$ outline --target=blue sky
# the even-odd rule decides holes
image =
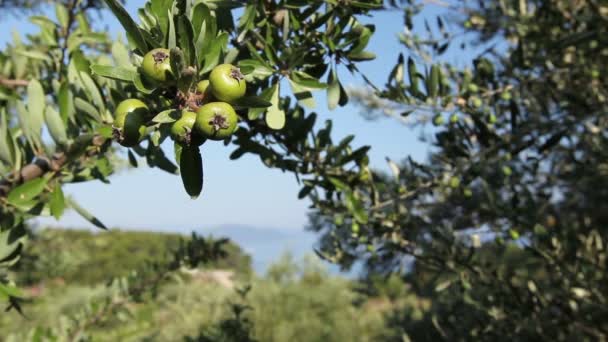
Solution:
[[[83,206],[95,214],[108,226],[134,229],[179,230],[201,229],[228,224],[250,225],[262,228],[277,228],[286,230],[301,229],[307,224],[308,201],[296,199],[299,187],[293,175],[268,169],[255,156],[247,155],[236,161],[229,160],[228,156],[234,148],[211,142],[202,146],[202,154],[204,159],[205,185],[202,196],[192,201],[182,188],[180,178],[145,166],[112,176],[110,186],[97,181],[67,186],[65,190]],[[429,147],[418,140],[421,131],[408,128],[393,120],[386,119],[369,122],[359,115],[360,109],[350,105],[331,112],[327,110],[324,94],[315,94],[320,122],[330,117],[334,122],[334,138],[338,139],[349,134],[355,134],[354,146],[372,145],[371,162],[373,167],[385,169],[385,156],[397,161],[409,155],[418,160],[424,159]],[[360,68],[375,84],[382,85],[403,48],[397,41],[396,34],[403,29],[402,13],[398,11],[388,11],[376,14],[372,20],[366,20],[377,25],[377,30],[368,49],[379,55],[375,61],[360,64]],[[1,19],[0,28],[5,32],[16,30],[22,35],[36,31],[35,27],[27,22],[27,18],[11,17]],[[53,219],[41,219],[40,223],[60,226],[91,227],[89,223],[74,213],[68,213],[58,222]],[[124,31],[113,17],[104,12],[103,22],[114,37]],[[127,9],[132,16],[145,1],[128,0]],[[343,80],[346,85],[362,84],[361,80],[350,76],[347,71],[343,70]],[[0,35],[0,47],[10,39],[10,34]],[[461,56],[451,53],[450,58],[457,61]],[[427,15],[431,15],[440,9],[430,8]],[[53,16],[54,11],[50,10],[44,13]]]

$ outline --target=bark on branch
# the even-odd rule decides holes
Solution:
[[[18,171],[10,174],[3,179],[0,179],[0,197],[3,197],[7,195],[13,187],[26,182],[43,176],[49,172],[57,172],[64,166],[68,159],[67,153],[63,152],[55,154],[49,158],[47,157],[36,157],[33,162],[25,166]],[[90,145],[100,147],[108,140],[101,136],[95,136]]]
[[[1,78],[0,76],[0,85],[11,88],[19,87],[23,87],[28,86],[29,82],[28,80],[18,79],[11,79]]]

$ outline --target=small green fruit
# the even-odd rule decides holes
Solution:
[[[472,93],[477,93],[479,91],[479,87],[475,84],[469,84],[468,87],[468,91]]]
[[[195,124],[195,130],[202,136],[208,139],[215,140],[222,140],[227,138],[233,134],[237,128],[238,117],[234,109],[230,104],[223,102],[211,102],[199,108]]]
[[[204,94],[209,90],[209,86],[210,84],[209,80],[203,80],[197,83],[197,91],[202,94]]]
[[[435,126],[439,126],[444,124],[445,121],[443,116],[439,114],[433,118],[433,123]]]
[[[497,118],[496,115],[492,113],[492,114],[489,115],[488,119],[488,123],[491,124],[495,124],[497,122]]]
[[[115,112],[114,129],[114,134],[121,145],[128,147],[138,144],[145,135],[146,129],[145,125],[149,116],[149,111],[147,106],[141,101],[137,99],[129,99],[121,102],[117,107]]]
[[[246,83],[244,79],[244,75],[241,73],[239,68],[230,64],[222,64],[215,67],[212,71],[209,78],[212,93],[218,100],[226,102],[232,102],[244,96],[246,91]]]
[[[195,132],[193,130],[194,125],[197,117],[197,113],[185,111],[179,120],[175,121],[171,127],[171,136],[174,141],[180,144],[188,146],[199,146],[204,143],[205,139]]]
[[[172,74],[170,60],[170,51],[167,49],[158,48],[150,51],[145,55],[143,60],[142,67],[144,75],[153,80],[160,82],[165,82],[172,78]]]
[[[483,104],[482,100],[480,98],[474,97],[473,97],[471,102],[473,107],[476,108],[480,108]]]
[[[460,179],[457,177],[455,176],[451,177],[451,178],[449,183],[450,187],[455,189],[459,187],[460,185]]]

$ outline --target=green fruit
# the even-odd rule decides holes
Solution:
[[[482,106],[483,104],[482,100],[480,98],[474,97],[472,99],[472,106],[476,108],[478,108]]]
[[[246,84],[244,77],[239,68],[229,64],[222,64],[215,67],[212,71],[209,78],[212,93],[219,101],[231,102],[236,100],[245,95],[246,89]]]
[[[195,130],[203,137],[213,140],[222,140],[227,138],[233,134],[237,127],[238,118],[234,109],[230,104],[223,102],[211,102],[199,108],[195,124]]]
[[[488,119],[488,123],[491,124],[495,124],[497,122],[497,118],[495,114],[490,114],[489,118]]]
[[[142,101],[135,99],[129,99],[121,102],[117,107],[115,112],[114,129],[115,129],[114,133],[119,143],[125,146],[130,147],[138,144],[145,135],[146,129],[145,123],[146,124],[149,113],[148,107]]]
[[[469,84],[468,87],[468,91],[472,93],[477,93],[479,91],[479,87],[475,84]]]
[[[202,159],[199,148],[198,146],[187,146],[182,149],[180,159],[180,173],[185,190],[191,197],[193,199],[197,198],[201,193],[203,188],[203,170]]]
[[[433,118],[433,123],[435,126],[439,126],[443,124],[444,124],[445,121],[443,116],[439,114]]]
[[[193,130],[194,125],[196,120],[197,114],[193,112],[184,112],[179,120],[175,121],[171,127],[171,136],[174,141],[180,144],[188,146],[199,146],[204,143],[205,139],[195,132]]]
[[[158,48],[148,52],[144,57],[142,65],[143,72],[145,76],[149,78],[158,82],[166,82],[167,80],[172,78],[172,74],[170,60],[170,51],[167,49]]]
[[[197,91],[202,94],[205,94],[209,88],[209,84],[210,84],[209,80],[203,80],[197,83]]]

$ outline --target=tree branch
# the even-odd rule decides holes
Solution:
[[[28,86],[29,82],[28,80],[16,79],[8,79],[0,77],[0,85],[11,88],[19,87],[23,87]]]
[[[57,172],[64,166],[68,159],[66,152],[59,152],[50,157],[36,157],[33,162],[10,174],[3,179],[0,179],[0,197],[3,197],[7,195],[13,187],[31,180],[41,177],[49,172]],[[92,139],[91,146],[101,147],[108,139],[98,135]]]

